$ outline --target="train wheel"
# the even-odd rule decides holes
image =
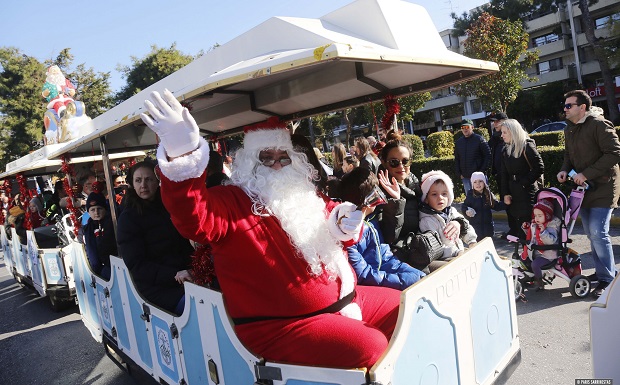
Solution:
[[[579,275],[572,278],[570,282],[569,287],[571,295],[577,298],[583,298],[587,296],[590,292],[591,287],[590,282],[586,276],[582,275]]]

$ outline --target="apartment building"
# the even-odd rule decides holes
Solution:
[[[558,12],[545,14],[533,13],[527,22],[527,30],[530,36],[529,50],[539,50],[539,59],[536,64],[527,70],[528,75],[537,78],[537,82],[523,82],[524,88],[537,87],[554,82],[572,80],[585,86],[593,99],[594,104],[605,105],[605,92],[598,62],[594,56],[592,48],[588,46],[580,9],[575,2],[569,7],[568,2],[559,7]],[[424,108],[416,112],[416,123],[409,126],[416,134],[423,135],[440,130],[451,129],[460,123],[461,119],[471,119],[479,124],[489,112],[487,106],[483,106],[475,97],[458,97],[453,86],[432,92],[432,100],[426,103]],[[620,2],[616,0],[599,0],[597,4],[590,7],[590,12],[596,23],[595,36],[600,37],[610,37],[609,19],[620,20]],[[456,52],[463,53],[464,36],[456,38],[452,35],[452,29],[439,32],[447,47]],[[616,76],[616,96],[620,106],[620,76]]]

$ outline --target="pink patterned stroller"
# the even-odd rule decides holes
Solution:
[[[523,298],[523,290],[535,280],[531,265],[532,260],[524,253],[519,255],[518,250],[519,245],[526,246],[532,250],[558,250],[558,258],[543,266],[543,280],[550,285],[557,276],[569,282],[570,294],[578,298],[586,297],[590,291],[591,283],[587,277],[582,274],[580,254],[567,246],[572,242],[569,237],[572,231],[580,210],[585,191],[582,187],[578,187],[572,191],[568,199],[558,188],[541,188],[536,194],[536,202],[544,199],[552,201],[554,206],[554,215],[561,220],[560,236],[557,244],[551,245],[535,245],[527,244],[528,241],[509,236],[509,241],[517,243],[512,261],[515,291],[516,298]]]

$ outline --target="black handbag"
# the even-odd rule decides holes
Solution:
[[[400,260],[407,263],[413,267],[420,270],[424,269],[433,261],[443,256],[443,244],[441,238],[437,232],[429,230],[421,233],[409,233],[403,246],[397,256]]]

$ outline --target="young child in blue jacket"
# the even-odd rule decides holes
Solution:
[[[382,235],[377,224],[379,212],[375,213],[376,206],[365,199],[373,194],[382,194],[378,188],[378,181],[376,175],[366,168],[357,168],[343,176],[339,186],[339,196],[343,201],[347,201],[359,206],[366,216],[362,236],[358,243],[347,248],[349,261],[357,276],[358,284],[370,286],[380,286],[403,290],[420,280],[425,274],[421,271],[414,268],[406,263],[402,262],[393,255],[388,244],[383,243]],[[390,183],[385,176],[381,174],[383,186],[400,192],[397,181]]]

